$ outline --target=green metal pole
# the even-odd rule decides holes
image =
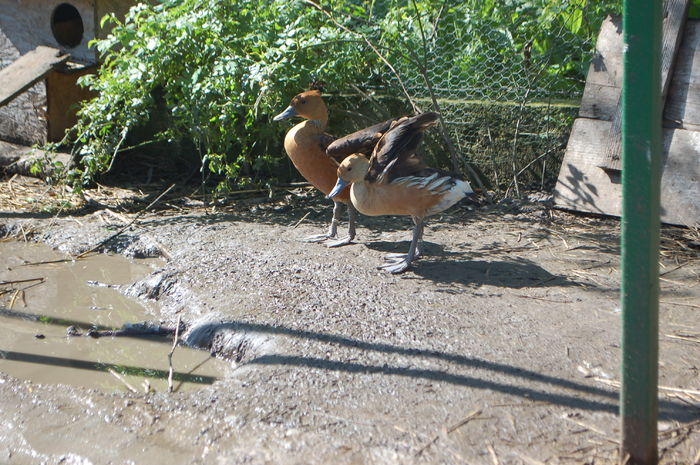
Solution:
[[[662,0],[624,0],[623,29],[625,48],[622,102],[622,216],[621,264],[622,352],[621,420],[622,424],[621,461],[631,465],[645,465],[656,464],[658,460],[657,438],[658,328],[658,300],[659,296],[658,267],[660,218],[659,205],[662,123],[661,76]]]

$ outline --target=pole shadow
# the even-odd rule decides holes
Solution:
[[[514,378],[512,383],[495,381],[488,379],[452,373],[438,369],[421,369],[392,366],[385,364],[377,365],[331,360],[307,356],[280,354],[262,354],[246,361],[245,365],[274,366],[289,366],[359,374],[392,375],[441,382],[476,389],[490,390],[523,398],[577,409],[618,414],[618,394],[614,391],[569,380],[506,364],[463,355],[435,350],[402,347],[390,344],[368,342],[340,335],[289,328],[285,326],[235,321],[219,323],[205,323],[211,335],[223,330],[293,337],[342,346],[364,351],[438,360],[469,368],[479,369]],[[684,403],[664,400],[659,402],[661,419],[681,421],[690,421],[700,418],[700,409],[694,410]],[[523,381],[540,384],[537,388],[523,386]],[[564,389],[572,392],[552,392],[548,387]]]

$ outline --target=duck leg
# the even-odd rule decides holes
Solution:
[[[308,242],[319,243],[327,240],[336,237],[337,233],[337,227],[339,223],[341,210],[342,210],[342,203],[334,200],[333,216],[328,232],[325,234],[312,235],[303,239],[304,242]]]
[[[416,252],[418,244],[421,241],[423,232],[423,222],[422,218],[414,218],[415,224],[416,222],[413,232],[413,237],[408,252],[404,258],[391,261],[380,266],[378,268],[389,272],[393,274],[397,274],[405,271],[416,257]]]
[[[337,247],[345,245],[352,243],[356,233],[356,225],[357,211],[350,201],[347,205],[348,209],[349,224],[348,229],[348,235],[345,237],[337,240],[325,242],[326,247],[332,248],[333,247]]]
[[[407,257],[407,253],[389,253],[384,256],[385,261],[390,262],[397,262],[402,260]],[[421,222],[421,228],[419,240],[416,246],[415,253],[413,259],[414,261],[422,256],[423,246],[423,242],[422,238],[423,232],[423,225]],[[413,218],[414,225],[418,225],[421,220],[420,218],[414,216]]]

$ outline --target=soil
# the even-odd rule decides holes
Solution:
[[[149,186],[150,192],[102,187],[86,193],[79,207],[45,187],[27,203],[33,181],[14,178],[0,209],[0,236],[46,243],[59,250],[76,255],[95,246],[136,218],[135,222],[101,251],[131,256],[166,257],[162,267],[124,290],[133,298],[159,301],[163,323],[174,325],[178,317],[187,325],[184,341],[212,352],[232,365],[224,380],[189,392],[114,393],[62,385],[42,385],[0,374],[0,463],[95,464],[153,463],[302,464],[546,464],[617,463],[619,446],[618,387],[620,358],[619,220],[580,216],[552,209],[547,194],[532,194],[525,200],[486,205],[459,205],[427,221],[424,256],[402,276],[377,270],[387,252],[406,252],[410,237],[411,219],[394,217],[361,218],[356,244],[334,249],[299,240],[325,230],[331,213],[328,201],[302,186],[265,193],[248,192],[215,202],[173,192],[150,211],[143,209],[164,187]],[[697,229],[662,228],[659,385],[661,463],[697,463],[700,458],[700,243]]]

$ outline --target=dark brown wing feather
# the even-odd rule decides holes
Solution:
[[[319,143],[321,150],[326,151],[329,146],[334,142],[338,139],[330,134],[324,133],[319,136]]]
[[[406,118],[407,117],[396,118],[385,121],[355,132],[338,139],[331,143],[326,149],[326,154],[339,162],[348,156],[355,153],[361,153],[369,157],[372,153],[376,144],[389,129],[398,122]]]
[[[409,176],[415,176],[417,175],[422,176],[427,170],[431,170],[416,153],[398,163],[389,170],[387,180],[390,181],[394,179]]]
[[[414,174],[423,170],[427,167],[418,156],[416,150],[426,129],[436,124],[439,114],[432,112],[427,112],[404,120],[394,127],[387,131],[377,144],[370,160],[370,168],[366,179],[371,182],[376,180],[381,176],[390,181],[397,178]]]

